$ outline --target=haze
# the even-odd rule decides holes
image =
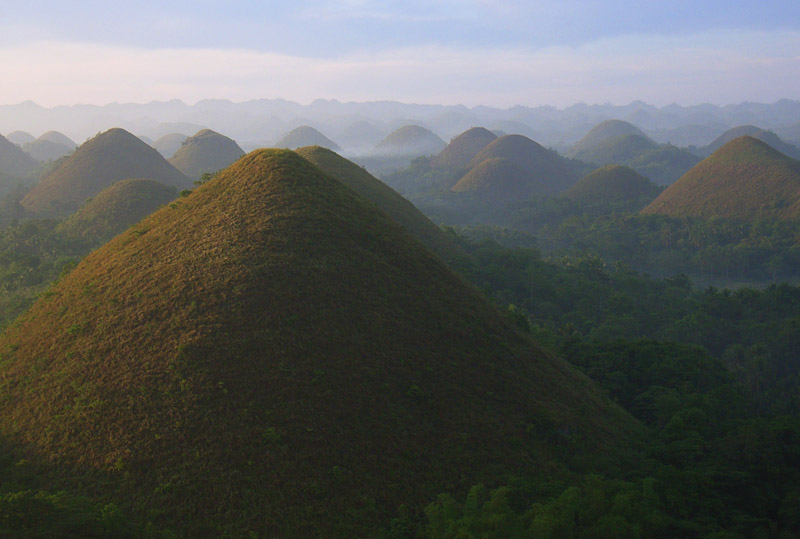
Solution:
[[[394,100],[402,102],[502,106],[547,104],[562,107],[578,102],[626,104],[638,98],[654,105],[712,103],[768,102],[796,97],[800,75],[800,6],[795,2],[671,2],[667,5],[601,1],[586,2],[446,1],[436,3],[354,0],[336,3],[311,1],[254,5],[248,2],[144,2],[121,5],[94,1],[77,4],[58,2],[4,5],[0,31],[0,58],[4,73],[0,85],[0,104],[11,104],[31,100],[43,106],[180,99],[190,104],[209,97],[240,101],[262,98],[284,98],[306,103],[318,98],[359,101]]]

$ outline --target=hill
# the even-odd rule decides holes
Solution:
[[[362,167],[325,148],[316,146],[297,149],[297,153],[323,171],[373,203],[395,221],[404,227],[408,232],[441,258],[450,263],[455,263],[467,255],[441,229],[432,222],[410,202],[390,187],[373,176]]]
[[[336,151],[340,149],[338,145],[316,129],[309,126],[300,126],[287,133],[275,146],[281,148],[295,149],[300,147],[309,146],[321,146]]]
[[[800,161],[789,158],[763,142],[752,137],[744,136],[733,140],[702,161],[664,191],[660,196],[644,209],[642,213],[683,216],[720,217],[744,221],[763,216],[784,219],[800,219]]]
[[[181,133],[170,133],[165,135],[164,135],[153,142],[152,146],[163,156],[167,159],[171,158],[181,147],[184,141],[189,137]]]
[[[26,143],[35,141],[36,139],[34,136],[27,132],[18,130],[10,133],[6,135],[7,139],[20,147]]]
[[[470,170],[452,187],[454,191],[482,190],[488,198],[497,202],[502,200],[510,201],[520,197],[528,198],[539,195],[554,195],[564,191],[576,182],[580,177],[574,165],[560,156],[556,152],[546,149],[534,141],[521,135],[505,135],[494,140],[474,156],[468,164]]]
[[[649,140],[645,133],[631,123],[623,121],[611,119],[600,123],[594,127],[567,152],[567,156],[589,162],[594,162],[589,158],[596,150],[597,146],[603,143],[608,139],[612,139],[627,135],[636,135]]]
[[[417,125],[406,125],[392,132],[375,147],[372,153],[376,155],[403,155],[414,156],[433,155],[442,151],[446,145],[442,139],[429,130]]]
[[[214,173],[226,167],[244,155],[244,152],[234,140],[208,129],[203,129],[183,142],[181,146],[169,160],[172,165],[188,177],[195,179],[199,179],[203,173]]]
[[[510,472],[547,474],[565,460],[584,464],[599,452],[614,453],[627,445],[632,421],[601,397],[588,380],[514,330],[505,317],[372,204],[291,151],[261,150],[247,155],[171,207],[163,208],[88,256],[0,337],[3,406],[0,433],[27,449],[30,460],[44,456],[59,466],[62,482],[115,501],[140,518],[175,527],[184,536],[352,537],[373,535],[405,503],[415,512],[443,489],[464,489],[480,480],[490,486]]]
[[[155,150],[127,131],[116,128],[99,134],[82,145],[41,181],[24,197],[21,203],[26,210],[44,216],[63,216],[74,212],[89,198],[120,180],[130,178],[147,178],[181,189],[191,186],[191,181],[171,165]]]
[[[493,141],[498,138],[494,133],[482,127],[473,127],[454,138],[438,155],[431,159],[431,165],[437,167],[457,170],[461,170],[467,167],[476,154]]]
[[[595,206],[599,205],[625,207],[635,211],[640,209],[657,197],[661,190],[645,177],[628,167],[616,165],[607,165],[592,172],[584,177],[563,194],[564,197],[585,205]]]
[[[160,207],[175,199],[177,195],[176,189],[148,179],[127,179],[115,183],[92,198],[86,204],[57,227],[57,230],[69,236],[87,239],[95,243],[103,243],[150,214]]]
[[[18,177],[24,177],[32,174],[38,165],[37,161],[27,154],[18,146],[1,135],[0,136],[0,172],[6,175]]]
[[[57,131],[48,131],[38,137],[37,140],[42,141],[47,141],[51,142],[55,144],[59,144],[67,147],[71,150],[74,150],[78,145],[71,139],[65,135]]]
[[[624,134],[596,141],[591,147],[587,146],[573,158],[596,165],[617,164],[626,162],[636,158],[646,151],[655,149],[659,146],[647,137],[643,135],[635,134]]]
[[[786,155],[795,159],[800,159],[800,149],[793,145],[785,142],[774,132],[765,130],[751,125],[745,125],[732,128],[726,131],[705,147],[698,148],[697,153],[702,156],[708,156],[729,142],[741,136],[749,136],[757,139]]]

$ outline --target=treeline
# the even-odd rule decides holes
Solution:
[[[491,241],[463,243],[475,260],[465,274],[494,298],[514,322],[595,380],[611,397],[646,427],[637,468],[628,470],[605,470],[604,474],[580,476],[565,484],[550,484],[548,478],[519,478],[493,491],[477,485],[467,494],[441,494],[417,519],[401,510],[386,535],[397,537],[465,538],[516,537],[794,537],[800,534],[800,302],[800,288],[786,285],[771,286],[763,290],[694,290],[686,276],[652,280],[620,265],[610,269],[598,256],[566,259],[560,265],[544,261],[537,250],[504,248]]]

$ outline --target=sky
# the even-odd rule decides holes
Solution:
[[[306,104],[318,98],[352,101],[391,100],[410,103],[481,105],[501,107],[550,105],[563,108],[577,102],[626,104],[639,99],[655,105],[712,103],[720,105],[750,101],[771,103],[783,98],[800,99],[800,4],[797,0],[644,2],[625,0],[447,0],[245,1],[241,0],[141,1],[120,3],[113,0],[72,2],[0,0],[0,105],[31,100],[44,106],[180,99],[191,104],[206,98],[238,100],[282,98]]]

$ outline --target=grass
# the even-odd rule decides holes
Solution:
[[[404,503],[417,511],[438,492],[458,490],[478,482],[496,486],[512,472],[557,473],[565,457],[588,466],[597,454],[614,454],[628,443],[636,424],[598,394],[589,381],[518,333],[500,313],[376,207],[292,151],[264,150],[249,154],[184,198],[176,208],[163,208],[89,255],[0,337],[0,392],[4,400],[0,434],[58,465],[53,479],[113,501],[142,521],[177,526],[184,536],[260,533],[267,536],[363,536],[373,533]],[[573,443],[556,446],[530,433],[537,417],[546,417],[557,428],[568,426]]]
[[[616,165],[607,165],[590,173],[569,189],[563,196],[578,202],[593,204],[599,204],[619,202],[638,202],[643,199],[651,201],[660,193],[660,189],[646,178],[628,167]]]
[[[655,213],[676,216],[720,217],[743,221],[764,217],[792,220],[800,219],[800,162],[787,157],[759,140],[745,136],[733,140],[694,167],[644,209],[643,213]]]
[[[458,170],[465,169],[477,153],[497,138],[495,134],[488,130],[482,127],[474,127],[459,135],[450,142],[440,154],[431,159],[431,164],[436,167]]]
[[[191,187],[191,181],[173,167],[155,150],[127,131],[116,128],[99,134],[82,145],[66,158],[22,199],[22,206],[28,211],[43,217],[60,217],[73,213],[91,197],[120,180],[131,178],[149,178],[177,188]]]
[[[339,145],[314,128],[309,126],[300,126],[287,133],[276,145],[276,147],[283,148],[294,149],[307,146],[321,146],[335,151],[339,150]]]
[[[197,179],[204,173],[212,173],[225,168],[244,155],[244,152],[235,141],[211,130],[204,129],[184,141],[181,146],[169,160],[172,165],[190,178]]]

